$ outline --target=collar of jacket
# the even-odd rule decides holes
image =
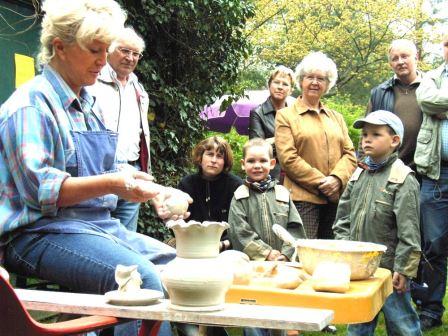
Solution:
[[[98,77],[98,80],[107,84],[111,85],[115,84],[118,85],[118,81],[116,73],[114,69],[107,63],[103,68],[100,73]],[[135,74],[131,73],[128,78],[128,82],[132,83],[133,82],[137,82],[137,78]]]
[[[417,74],[416,78],[413,82],[409,84],[409,86],[412,85],[420,84],[423,77],[423,73],[421,71],[417,70],[416,72]],[[392,79],[393,83],[391,84],[394,85],[396,81],[401,82],[397,75],[395,73]],[[405,84],[404,84],[402,85],[407,85]]]
[[[395,74],[394,76],[382,83],[379,87],[384,90],[387,90],[392,89],[396,81],[399,80]],[[410,84],[420,83],[422,79],[423,75],[423,74],[421,71],[417,70],[417,76],[416,80],[412,83]]]
[[[263,114],[275,113],[276,111],[273,106],[271,99],[271,97],[269,96],[264,103],[261,104],[260,109]],[[288,105],[288,100],[290,96],[288,96],[285,101],[285,107],[289,106]],[[291,105],[291,100],[290,103]]]
[[[313,111],[308,108],[308,107],[303,101],[302,96],[299,96],[296,100],[294,104],[294,108],[298,113],[299,114],[303,114],[309,111]],[[321,101],[320,104],[320,111],[322,111],[326,113],[328,115],[330,115],[330,109],[325,106]]]
[[[275,112],[275,110],[272,104],[270,97],[269,96],[263,104],[262,102],[261,109],[261,110],[263,114],[267,114]]]
[[[395,161],[398,159],[398,152],[394,152],[388,157],[383,165],[382,166],[375,170],[369,170],[368,166],[367,166],[363,161],[361,165],[357,165],[360,167],[368,171],[374,172],[379,171],[390,165]]]
[[[437,68],[429,72],[428,73],[428,77],[434,80],[435,82],[437,87],[440,88],[441,83],[441,79],[442,75],[445,70],[445,67],[446,63],[443,63]]]
[[[392,89],[395,82],[395,78],[393,77],[392,77],[379,85],[379,88],[383,90],[388,90]]]

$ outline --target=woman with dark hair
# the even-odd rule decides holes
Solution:
[[[178,188],[190,195],[194,202],[189,205],[189,218],[200,222],[207,221],[223,221],[227,222],[230,205],[234,191],[243,183],[242,179],[230,172],[233,165],[233,154],[230,146],[226,140],[218,136],[212,136],[201,141],[193,148],[192,155],[192,161],[198,171],[193,174],[185,176],[179,183]],[[182,325],[178,327],[178,333],[182,336],[197,335],[197,326],[193,325]],[[207,327],[207,335],[214,336],[225,336],[227,333],[224,328],[218,327]],[[230,241],[225,231],[221,237],[220,250],[222,251],[230,248]]]
[[[230,146],[226,140],[217,136],[213,136],[203,140],[196,145],[192,152],[192,160],[198,171],[195,173],[184,177],[179,184],[178,188],[183,191],[189,194],[193,201],[189,207],[190,219],[198,221],[227,221],[230,204],[234,192],[243,182],[241,178],[229,172],[233,165],[233,154]],[[230,244],[225,234],[220,245],[222,250],[227,249]]]

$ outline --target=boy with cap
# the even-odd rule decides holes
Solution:
[[[393,274],[393,292],[387,299],[382,309],[385,318],[387,335],[422,335],[418,316],[412,305],[409,290],[409,279],[416,276],[421,252],[420,243],[419,212],[419,185],[412,170],[398,158],[398,151],[403,134],[403,125],[400,119],[391,112],[380,110],[371,113],[364,118],[355,121],[354,128],[362,128],[362,149],[367,156],[351,177],[339,203],[335,222],[333,228],[336,239],[340,239],[372,242],[387,245],[387,250],[382,257],[380,267],[389,269]],[[373,336],[378,319],[378,315],[370,322],[348,326],[348,335]]]

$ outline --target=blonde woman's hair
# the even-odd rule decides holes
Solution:
[[[296,76],[300,85],[305,76],[311,73],[316,71],[320,71],[324,72],[327,78],[328,84],[327,89],[325,93],[327,93],[333,88],[336,83],[338,76],[337,69],[336,65],[332,59],[322,52],[318,51],[319,52],[312,52],[305,56],[301,62],[297,65],[296,70]]]
[[[42,22],[42,30],[40,39],[41,47],[38,59],[40,64],[45,64],[49,63],[55,54],[52,43],[56,36],[66,43],[77,43],[83,48],[94,40],[98,40],[104,43],[110,44],[116,37],[119,31],[123,26],[126,19],[126,13],[115,0],[72,0],[68,1],[54,0],[46,0],[41,7],[45,13]]]
[[[120,44],[121,43],[126,43],[126,45],[129,45],[136,49],[138,52],[142,52],[145,48],[145,43],[142,37],[138,34],[135,31],[132,27],[128,26],[128,27],[123,28],[118,34],[116,38],[112,43],[109,49],[110,52],[113,52]]]
[[[277,75],[288,76],[290,79],[291,88],[293,88],[295,84],[295,75],[293,70],[289,68],[282,65],[280,65],[273,70],[268,80],[268,87],[269,87],[272,81]]]

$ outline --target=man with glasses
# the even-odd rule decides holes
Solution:
[[[369,103],[366,115],[372,111],[385,110],[392,112],[398,116],[403,123],[405,132],[399,152],[399,156],[401,160],[415,171],[414,155],[415,151],[417,135],[422,121],[422,112],[417,103],[415,92],[421,81],[422,75],[417,69],[417,49],[415,45],[412,41],[404,39],[401,39],[392,41],[388,54],[389,64],[394,73],[393,77],[372,89]],[[361,146],[358,146],[361,155],[362,157]]]
[[[147,93],[133,72],[136,67],[145,47],[144,40],[130,27],[126,27],[121,32],[118,39],[113,42],[109,50],[108,63],[102,70],[96,83],[91,88],[92,95],[96,97],[95,108],[103,119],[107,128],[118,133],[117,157],[122,161],[121,169],[137,169],[150,173],[149,142],[149,128],[147,115],[149,99]],[[119,199],[116,210],[112,212],[112,216],[119,219],[128,230],[136,231],[140,204]]]

